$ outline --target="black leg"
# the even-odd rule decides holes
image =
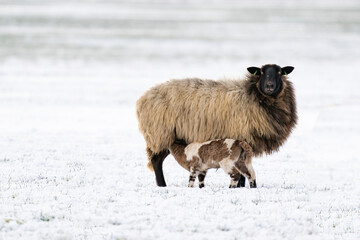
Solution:
[[[164,150],[164,151],[154,155],[151,160],[155,173],[156,178],[156,182],[159,187],[165,187],[166,185],[165,179],[164,178],[162,166],[164,159],[168,156],[169,152],[168,150]]]
[[[205,171],[201,171],[198,176],[199,184],[199,188],[203,188],[205,186],[204,184],[204,180],[207,172]]]
[[[237,187],[245,187],[245,178],[242,174],[240,177],[240,179],[238,183]]]

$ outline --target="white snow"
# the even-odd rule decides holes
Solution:
[[[118,1],[5,1],[0,2],[0,239],[266,239],[360,239],[360,159],[358,154],[360,138],[360,84],[358,73],[360,62],[360,6],[358,0],[336,1],[280,1]],[[221,171],[208,171],[204,189],[187,188],[188,174],[171,156],[164,161],[164,172],[168,187],[160,188],[156,187],[154,174],[146,168],[145,142],[138,130],[135,112],[135,100],[150,87],[173,78],[197,77],[213,79],[241,77],[246,73],[246,67],[267,63],[296,66],[290,77],[295,86],[298,104],[299,124],[287,142],[278,153],[252,160],[257,176],[258,189],[228,189],[228,175]]]

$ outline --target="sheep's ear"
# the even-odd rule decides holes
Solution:
[[[246,69],[252,74],[256,76],[259,76],[261,73],[260,68],[256,67],[250,67]]]
[[[287,75],[291,73],[294,69],[295,68],[291,66],[287,66],[282,68],[281,69],[281,74],[283,75]]]

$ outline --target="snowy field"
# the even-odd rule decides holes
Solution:
[[[360,1],[334,1],[181,1],[59,1],[24,1],[0,0],[0,239],[262,239],[345,239],[360,239],[360,108]],[[135,100],[149,87],[172,78],[198,77],[214,79],[243,77],[248,66],[260,66],[266,63],[295,66],[295,70],[290,76],[295,86],[298,104],[299,124],[285,145],[275,154],[254,159],[253,163],[257,176],[258,188],[227,189],[230,179],[222,170],[209,172],[204,189],[187,189],[188,174],[170,156],[163,162],[167,188],[156,187],[154,174],[146,168],[145,142],[138,130],[135,112]]]

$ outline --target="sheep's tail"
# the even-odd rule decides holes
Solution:
[[[146,148],[146,150],[148,158],[148,162],[147,166],[149,169],[149,170],[153,172],[154,170],[153,165],[151,161],[152,158],[154,154],[153,153],[149,148]]]

